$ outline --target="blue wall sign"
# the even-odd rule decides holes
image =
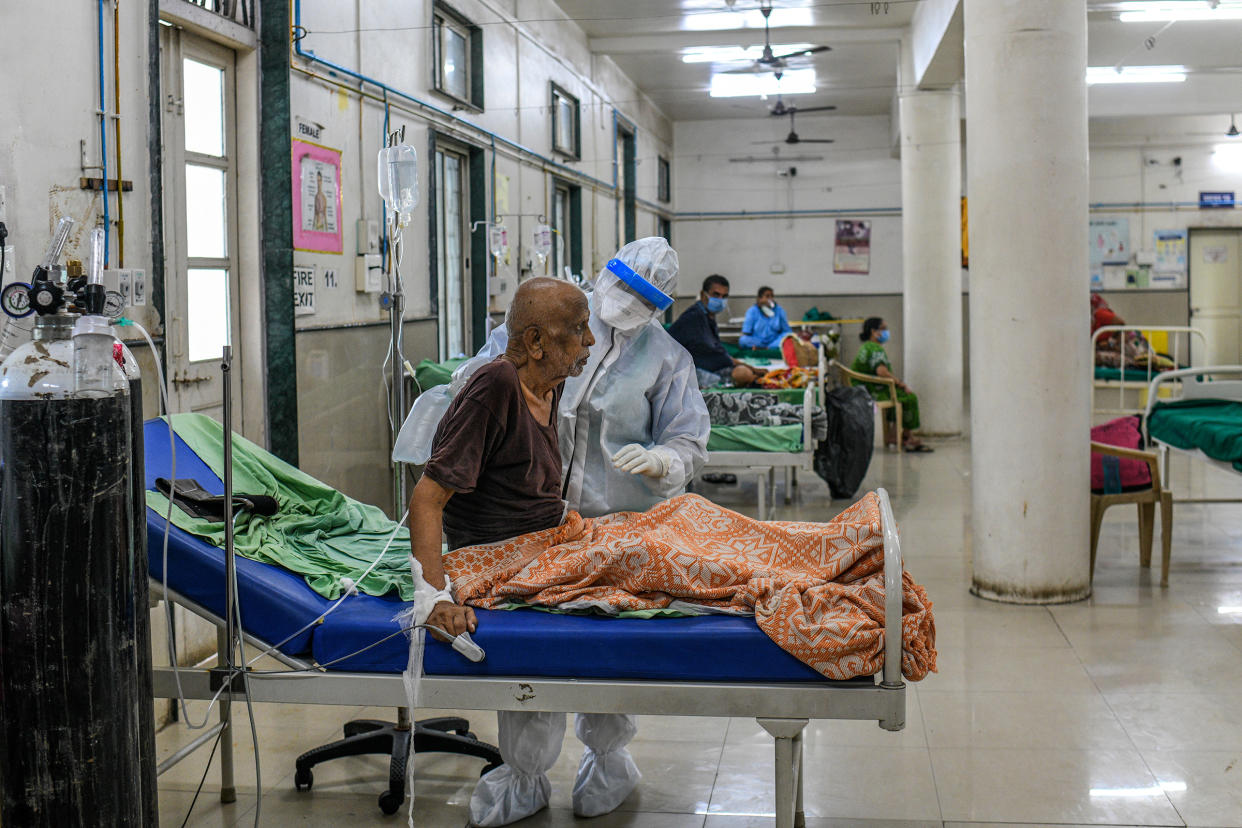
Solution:
[[[1236,204],[1235,191],[1200,191],[1199,196],[1199,204],[1200,208],[1234,208]]]

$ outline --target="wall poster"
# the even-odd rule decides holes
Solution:
[[[341,151],[295,139],[292,143],[293,206],[294,210],[294,248],[301,251],[335,253],[343,253],[343,239],[341,223]]]
[[[835,245],[833,267],[833,273],[869,274],[870,266],[870,244],[871,222],[867,220],[847,220],[836,220]]]
[[[1171,289],[1182,288],[1186,286],[1188,233],[1184,228],[1179,230],[1157,230],[1153,232],[1155,255],[1152,276],[1152,285]]]
[[[1131,254],[1128,218],[1091,218],[1089,223],[1090,263],[1093,268],[1106,264],[1128,264]]]

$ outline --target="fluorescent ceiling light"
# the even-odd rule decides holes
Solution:
[[[1152,0],[1148,3],[1141,0],[1119,3],[1119,19],[1124,22],[1211,21],[1242,19],[1242,3],[1223,0],[1217,4],[1201,0]]]
[[[1212,165],[1223,172],[1232,173],[1242,173],[1242,144],[1236,143],[1215,145],[1212,155]],[[1242,611],[1242,608],[1231,607],[1227,608],[1218,608],[1218,612],[1223,610]]]
[[[1117,788],[1091,788],[1088,794],[1093,797],[1151,797],[1158,796],[1171,792],[1186,792],[1187,784],[1183,781],[1170,781],[1168,782],[1160,782],[1156,785],[1147,787]]]
[[[696,47],[685,49],[681,58],[684,63],[720,62],[731,62],[757,59],[762,56],[763,50],[762,46],[754,45],[749,47],[735,46],[720,46]],[[804,43],[793,44],[772,45],[772,50],[775,55],[781,55],[813,48],[814,44]]]
[[[742,29],[750,28],[757,29],[764,29],[764,20],[761,12],[756,9],[742,11],[726,11],[697,14],[687,13],[683,19],[683,29],[696,31]],[[773,28],[796,26],[810,26],[813,21],[812,11],[808,8],[776,8],[771,11],[769,25]]]
[[[1186,67],[1182,65],[1153,65],[1149,66],[1125,66],[1119,70],[1110,66],[1088,67],[1086,75],[1087,84],[1161,83],[1182,82],[1186,81]]]
[[[1217,609],[1218,614],[1242,614],[1242,606],[1218,606]]]
[[[710,97],[727,97],[804,94],[815,93],[816,73],[812,68],[786,70],[779,82],[773,73],[718,73],[711,76]]]

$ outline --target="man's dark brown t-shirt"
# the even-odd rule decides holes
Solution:
[[[436,430],[430,458],[423,473],[455,493],[444,506],[443,523],[450,550],[479,543],[488,543],[559,525],[565,508],[561,498],[562,465],[557,430],[557,409],[563,385],[556,388],[551,406],[551,423],[537,423],[524,398],[515,365],[501,356],[479,369],[453,401]]]

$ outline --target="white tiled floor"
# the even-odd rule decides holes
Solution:
[[[877,454],[864,488],[887,487],[894,498],[910,572],[928,589],[936,611],[940,672],[909,688],[906,730],[890,734],[864,722],[814,722],[807,730],[807,828],[871,828],[875,826],[1101,825],[1242,826],[1242,505],[1177,506],[1171,587],[1138,566],[1137,521],[1132,508],[1111,509],[1103,532],[1094,598],[1074,605],[1021,607],[985,602],[970,596],[970,489],[968,445],[945,442],[932,456]],[[551,808],[521,826],[595,825],[599,828],[757,828],[772,825],[771,744],[751,719],[645,719],[631,748],[646,779],[616,814],[575,822],[567,793],[581,752],[569,728],[562,757],[551,773],[555,791]],[[378,757],[339,760],[316,767],[313,792],[294,793],[291,774],[296,754],[331,739],[349,717],[391,715],[390,711],[261,705],[257,713],[263,783],[262,826],[399,824],[404,819],[382,817],[375,800],[387,783],[387,763]],[[418,804],[421,826],[463,826],[469,795],[481,767],[477,760],[429,755],[419,758]],[[251,738],[243,712],[235,735],[240,801],[221,807],[214,766],[189,822],[196,826],[253,825],[256,802]],[[161,824],[180,826],[208,757],[202,751],[161,778]],[[1178,494],[1242,496],[1242,478],[1181,461],[1173,466]],[[777,518],[827,519],[846,504],[829,502],[822,482],[810,478]],[[702,494],[753,515],[754,486],[703,486]],[[193,737],[175,726],[158,737],[164,755]],[[481,738],[495,740],[494,715],[467,714]]]

